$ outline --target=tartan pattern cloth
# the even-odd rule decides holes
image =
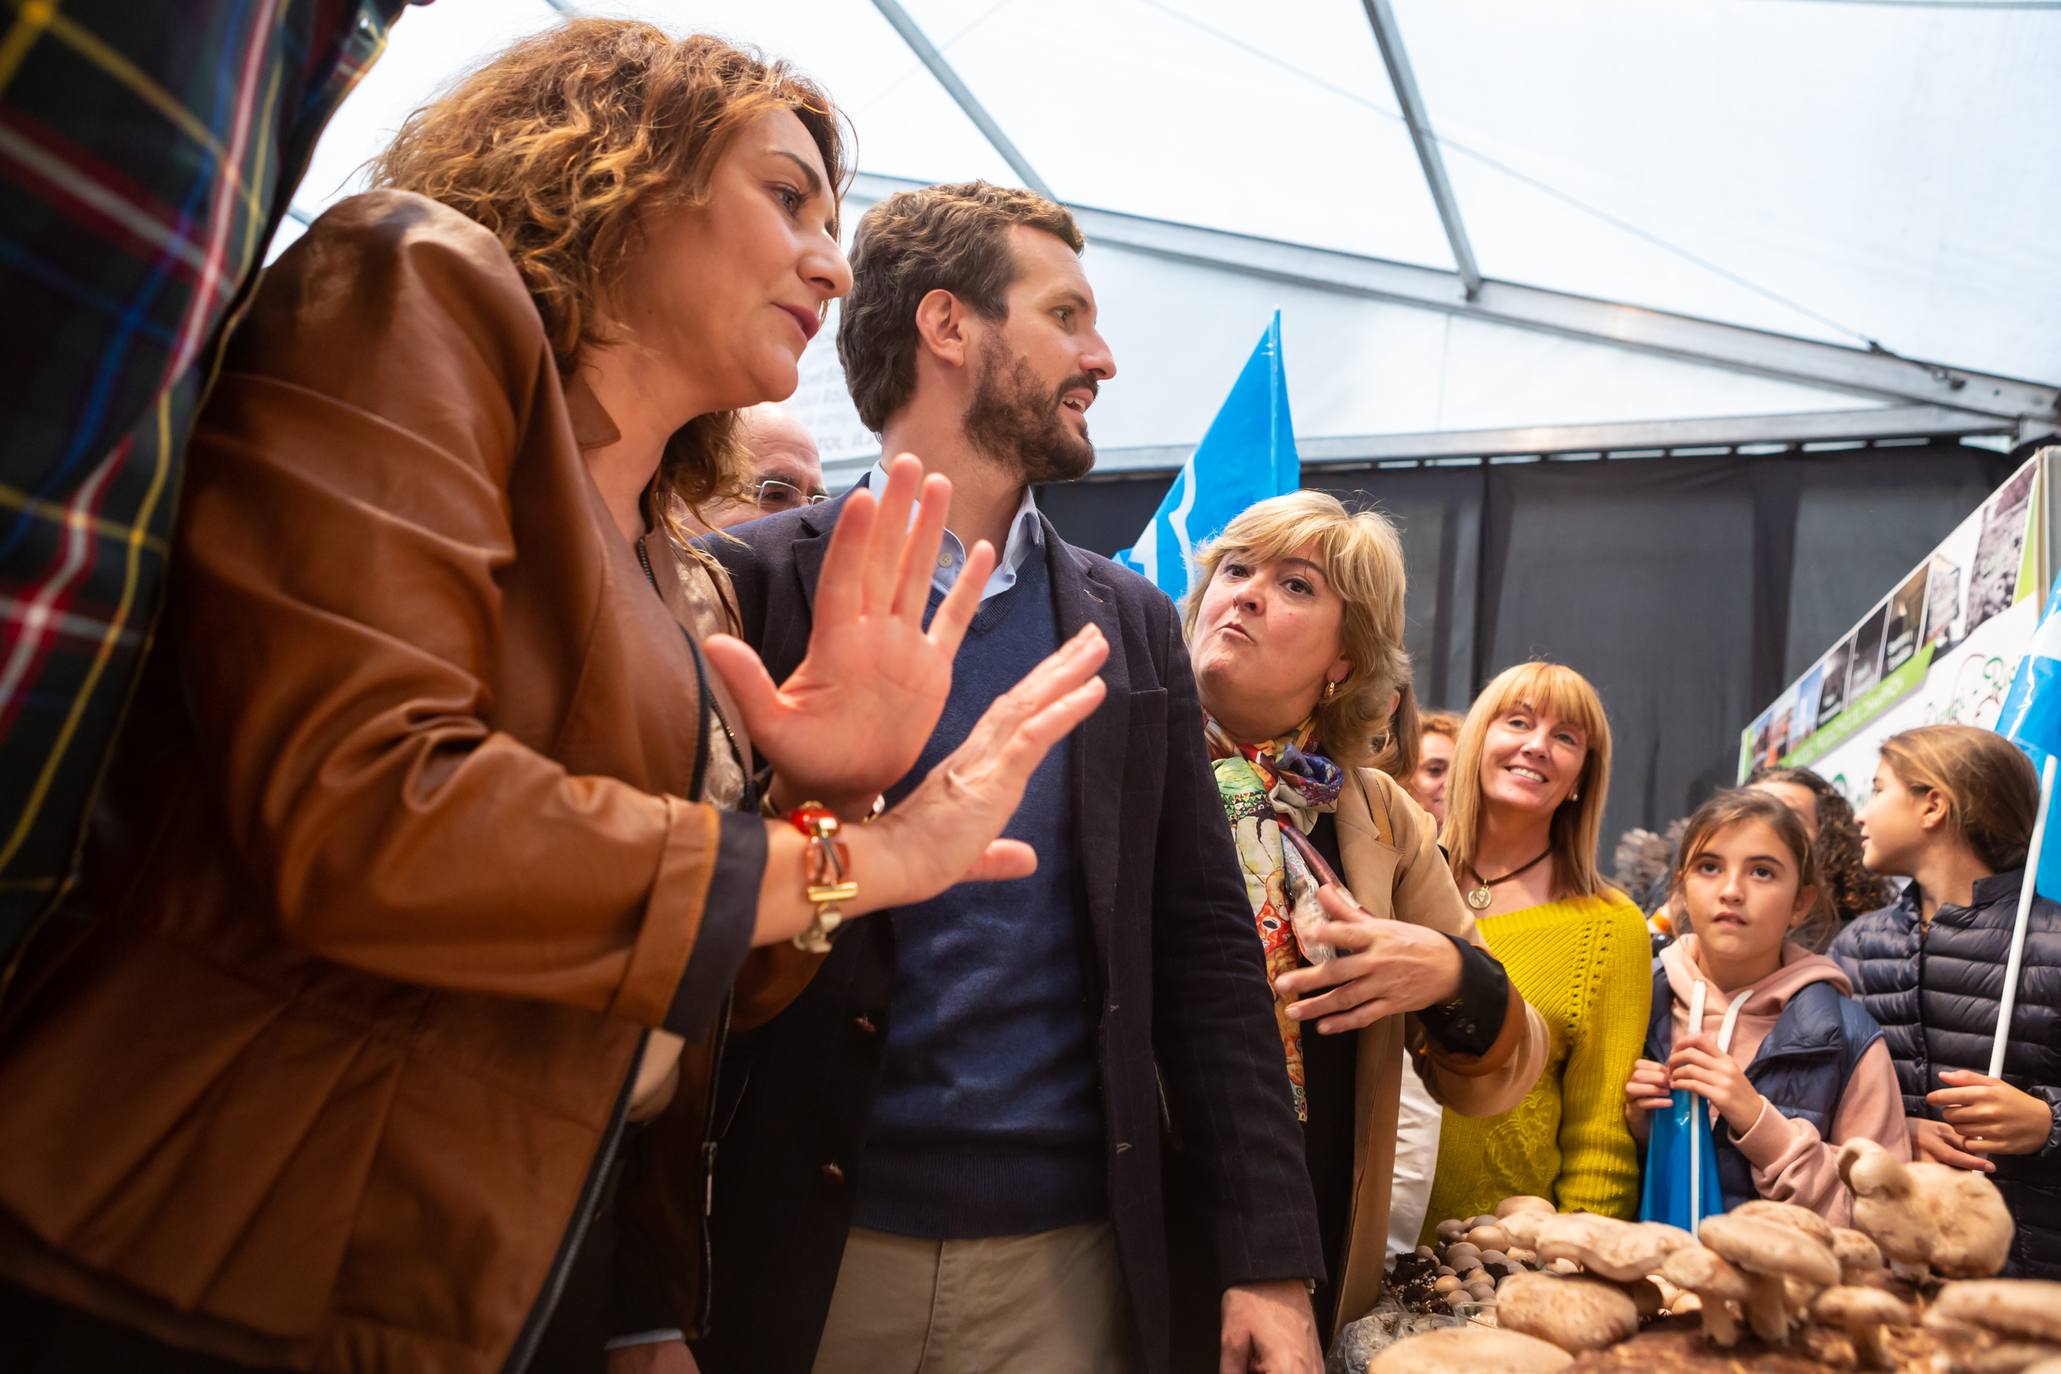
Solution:
[[[404,0],[0,0],[0,311],[7,323],[0,373],[0,888],[0,968],[11,974],[14,955],[71,885],[88,812],[156,620],[186,437],[225,341],[324,124],[383,45]]]

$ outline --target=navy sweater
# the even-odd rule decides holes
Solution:
[[[1093,1027],[1077,940],[1079,875],[1073,837],[1073,751],[1069,740],[1053,748],[1039,767],[1004,835],[1030,844],[1039,858],[1035,875],[1007,883],[961,885],[923,903],[893,911],[895,974],[883,1076],[869,1122],[862,1165],[856,1173],[856,1224],[899,1234],[941,1238],[971,1238],[1043,1231],[1092,1219],[1105,1213],[1105,1155]],[[1046,551],[1032,552],[1013,587],[983,603],[956,658],[950,698],[914,770],[889,796],[897,801],[963,741],[991,702],[1059,646]]]

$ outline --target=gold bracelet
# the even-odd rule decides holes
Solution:
[[[849,848],[837,839],[843,825],[835,812],[813,800],[788,813],[786,819],[808,840],[804,858],[805,894],[815,909],[811,924],[792,938],[797,949],[816,954],[827,953],[844,920],[841,905],[858,897],[860,888],[850,875]]]

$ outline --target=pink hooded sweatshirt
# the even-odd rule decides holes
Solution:
[[[1836,1226],[1851,1226],[1851,1197],[1838,1176],[1836,1158],[1840,1144],[1855,1137],[1876,1140],[1900,1159],[1910,1158],[1902,1098],[1887,1045],[1879,1038],[1860,1058],[1842,1094],[1827,1141],[1808,1121],[1786,1116],[1766,1102],[1754,1126],[1733,1140],[1751,1165],[1754,1183],[1762,1198],[1796,1203],[1819,1213]],[[1780,967],[1746,989],[1722,991],[1698,970],[1694,958],[1697,937],[1691,933],[1664,948],[1660,957],[1673,995],[1674,1044],[1696,1032],[1687,1025],[1693,986],[1699,980],[1707,983],[1703,1031],[1717,1040],[1730,1004],[1743,992],[1745,996],[1726,1052],[1737,1064],[1749,1066],[1790,999],[1811,983],[1828,982],[1842,995],[1851,995],[1850,981],[1836,963],[1793,942],[1784,943]],[[1722,1121],[1713,1119],[1715,1130],[1728,1130]]]

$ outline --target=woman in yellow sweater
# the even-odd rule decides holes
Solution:
[[[1651,998],[1650,945],[1640,909],[1598,875],[1595,858],[1608,785],[1611,745],[1608,722],[1595,689],[1572,668],[1528,662],[1504,671],[1479,695],[1462,726],[1450,775],[1444,842],[1454,876],[1476,918],[1477,929],[1524,999],[1544,1016],[1551,1036],[1547,1067],[1530,1093],[1512,1112],[1482,1119],[1446,1113],[1425,1233],[1443,1219],[1487,1213],[1505,1196],[1527,1193],[1552,1199],[1562,1211],[1582,1210],[1628,1218],[1637,1212],[1639,1161],[1621,1112],[1622,1092],[1645,1037]]]

